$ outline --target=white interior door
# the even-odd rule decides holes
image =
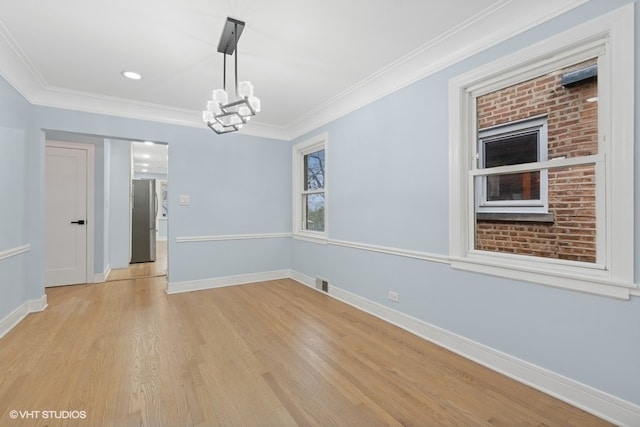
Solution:
[[[63,148],[46,146],[46,286],[57,286],[90,282],[87,279],[87,151],[82,149]]]

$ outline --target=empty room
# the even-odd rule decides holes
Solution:
[[[540,426],[640,426],[640,19],[639,0],[393,0],[311,1],[307,0],[61,1],[5,0],[0,5],[0,426]]]

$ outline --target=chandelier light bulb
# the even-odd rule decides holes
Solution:
[[[206,110],[204,111],[203,112],[203,121],[206,123],[210,123],[214,121],[214,114],[212,111]]]
[[[251,97],[250,99],[249,97],[249,102],[253,110],[257,113],[261,111],[261,102],[259,98],[255,97]]]
[[[213,91],[213,100],[219,104],[223,104],[223,105],[228,103],[228,95],[226,91],[222,89],[218,89]]]
[[[238,95],[239,97],[247,99],[253,97],[253,86],[251,82],[247,81],[243,81],[238,83]]]

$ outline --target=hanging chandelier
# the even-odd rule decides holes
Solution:
[[[245,25],[244,22],[231,18],[227,18],[218,47],[218,52],[223,53],[223,88],[214,90],[212,97],[207,103],[207,109],[203,111],[203,120],[216,134],[221,134],[238,131],[245,124],[261,109],[260,99],[253,95],[253,85],[248,81],[238,82],[237,63],[237,44]],[[229,95],[226,90],[226,55],[233,55],[235,64],[235,99],[229,101]]]

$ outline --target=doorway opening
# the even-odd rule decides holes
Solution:
[[[71,152],[86,149],[90,161],[84,181],[87,197],[86,204],[87,208],[86,217],[80,217],[83,212],[74,212],[73,218],[65,218],[65,226],[86,230],[86,248],[78,251],[86,258],[86,272],[83,278],[67,283],[45,283],[46,287],[65,284],[98,283],[132,277],[166,276],[168,263],[167,236],[169,225],[167,196],[168,184],[168,144],[164,142],[151,142],[53,130],[44,130],[46,146],[59,144]],[[156,243],[156,262],[135,264],[136,270],[129,270],[132,252],[131,238],[132,228],[132,183],[133,179],[154,179],[159,197],[156,222],[154,226]],[[69,238],[56,237],[47,231],[46,243],[47,247],[46,261],[47,269],[59,261],[53,254],[70,253],[70,251],[60,251],[54,247],[57,242],[69,241]],[[156,168],[152,167],[153,158],[133,150],[133,144],[144,146],[147,150],[155,148],[161,152],[161,165]],[[64,205],[60,196],[47,184],[44,195],[59,205]],[[58,174],[63,175],[70,168],[58,167]],[[45,166],[49,171],[52,166],[47,159]],[[76,193],[84,193],[81,189]]]
[[[167,276],[167,257],[168,205],[168,144],[149,141],[131,141],[130,146],[131,169],[130,192],[130,255],[129,264],[126,268],[112,269],[107,281],[149,277]]]

